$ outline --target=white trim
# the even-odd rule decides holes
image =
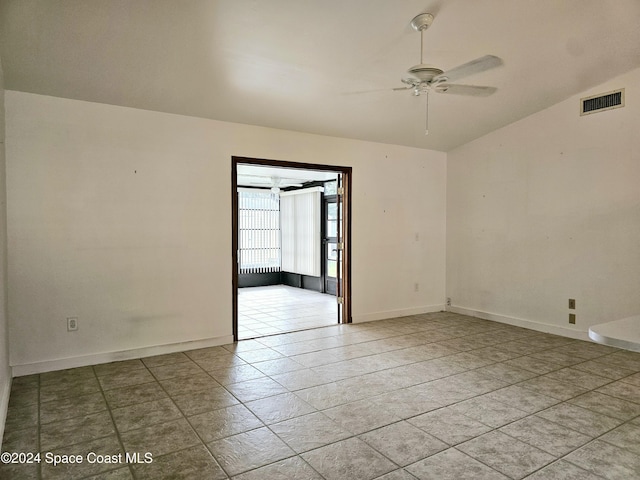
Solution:
[[[466,315],[516,326],[538,331],[562,336],[580,340],[590,341],[587,332],[545,323],[529,320],[476,310],[474,310],[458,306],[449,306],[446,311]]]
[[[360,315],[352,315],[352,323],[359,323],[380,320],[402,317],[427,313],[431,313],[443,311],[445,308],[445,304],[439,304],[435,305],[431,305],[397,310],[371,313]]]
[[[11,377],[8,377],[4,385],[1,386],[2,390],[0,392],[0,438],[3,438],[7,415],[12,381]]]
[[[101,353],[67,358],[51,360],[12,366],[12,373],[14,377],[46,372],[99,364],[117,361],[134,359],[165,354],[223,345],[233,343],[233,336],[226,336],[162,345],[146,347],[122,351]]]

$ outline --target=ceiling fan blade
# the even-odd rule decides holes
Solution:
[[[401,87],[391,89],[394,91],[398,91],[411,90],[416,88],[420,85],[420,81],[414,78],[406,77],[402,78],[401,79],[402,83],[406,84],[407,86],[405,87]]]
[[[434,82],[445,80],[446,81],[454,81],[464,77],[479,73],[502,65],[502,60],[498,57],[491,55],[487,55],[458,66],[439,75],[431,81]]]
[[[460,95],[477,96],[482,97],[491,95],[497,91],[497,88],[493,87],[485,86],[465,85],[457,84],[440,84],[435,90],[439,93],[453,94]]]
[[[409,77],[403,77],[402,79],[401,77],[401,82],[407,85],[412,86],[416,86],[420,81],[415,78]]]
[[[373,93],[385,91],[386,92],[387,92],[393,89],[390,88],[382,88],[378,89],[365,90],[357,91],[343,92],[339,95],[357,95]]]

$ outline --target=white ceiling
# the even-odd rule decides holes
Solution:
[[[640,0],[120,0],[98,1],[74,0],[1,0],[0,5],[0,55],[7,89],[257,125],[446,151],[632,69],[640,67]],[[480,98],[442,94],[430,96],[430,135],[424,136],[424,97],[414,97],[408,92],[393,92],[407,68],[419,62],[419,35],[409,27],[410,20],[420,12],[432,12],[436,20],[425,34],[427,62],[446,70],[489,53],[502,58],[504,66],[466,78],[460,83],[495,86],[499,90],[492,97]]]
[[[237,167],[237,185],[242,186],[267,187],[278,186],[286,187],[289,184],[301,184],[312,181],[325,181],[337,179],[337,172],[323,171],[318,171],[296,168],[288,168],[254,165],[239,164]],[[274,181],[280,183],[275,186]]]

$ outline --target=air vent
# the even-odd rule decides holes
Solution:
[[[581,101],[581,110],[580,115],[585,115],[611,109],[620,108],[624,106],[624,89],[620,89],[618,90],[594,96],[582,98]]]

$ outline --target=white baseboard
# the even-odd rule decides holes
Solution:
[[[587,332],[545,323],[513,317],[492,313],[470,309],[458,306],[448,306],[447,311],[466,315],[516,326],[538,331],[567,337],[580,340],[591,341]]]
[[[101,353],[74,357],[37,362],[12,366],[12,374],[14,377],[92,365],[117,361],[127,360],[172,353],[216,346],[228,344],[233,342],[233,336],[229,336],[217,337],[206,339],[132,349],[123,351]]]
[[[362,315],[352,315],[352,323],[359,323],[394,318],[442,311],[446,308],[444,304],[439,304],[437,305],[431,305],[397,310],[371,313]]]
[[[11,389],[11,385],[12,379],[8,376],[6,380],[3,385],[0,385],[0,439],[3,438],[4,430],[8,408]]]

